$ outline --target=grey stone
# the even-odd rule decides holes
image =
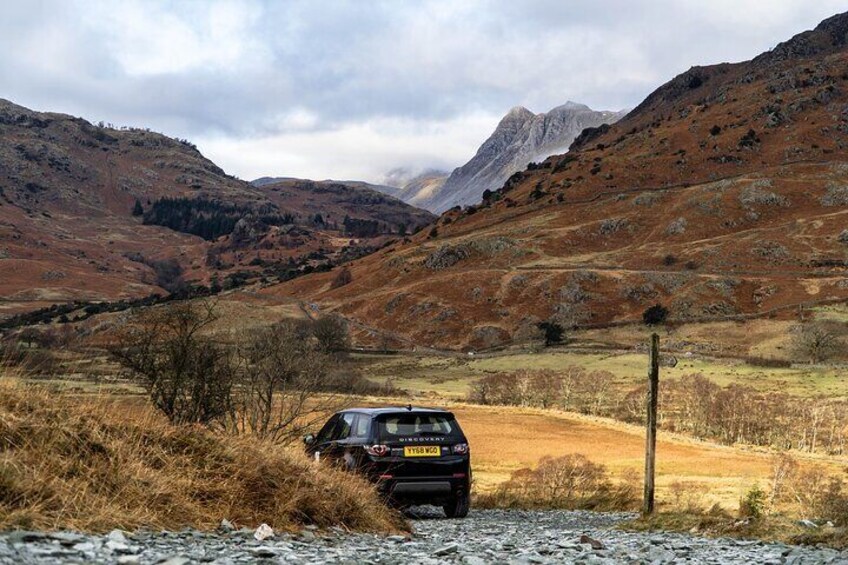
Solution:
[[[108,540],[122,544],[127,544],[128,541],[124,533],[120,530],[114,528],[107,536]]]
[[[459,547],[457,544],[450,544],[441,547],[433,552],[433,555],[438,556],[444,556],[459,552],[458,551]]]
[[[260,547],[250,548],[249,551],[253,556],[261,558],[265,558],[276,557],[278,554],[278,550],[273,547],[267,546],[258,546]]]
[[[474,511],[464,520],[445,520],[436,509],[416,509],[411,521],[414,532],[410,537],[349,533],[331,528],[332,535],[317,537],[312,529],[304,528],[305,537],[280,534],[266,541],[255,541],[251,530],[229,534],[196,531],[118,533],[107,536],[94,536],[65,531],[53,534],[18,532],[0,533],[0,564],[11,563],[26,565],[38,563],[149,564],[186,565],[190,563],[214,563],[218,565],[240,565],[266,558],[279,563],[374,563],[379,565],[414,563],[438,565],[445,563],[480,565],[484,563],[577,563],[603,565],[623,563],[732,564],[763,563],[802,565],[810,563],[845,563],[848,553],[825,548],[727,539],[707,539],[679,533],[642,533],[617,530],[614,526],[634,515],[621,513],[489,510]],[[594,541],[603,540],[604,549],[593,549],[590,543],[579,545],[581,534]]]
[[[89,541],[76,544],[73,547],[74,550],[80,552],[87,552],[94,551],[96,547],[94,543]]]
[[[186,557],[182,556],[170,556],[158,561],[158,565],[189,565],[190,559]]]

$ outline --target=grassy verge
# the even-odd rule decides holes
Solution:
[[[646,532],[657,531],[690,533],[710,537],[727,537],[741,539],[755,539],[795,544],[813,545],[820,544],[839,549],[848,548],[848,528],[823,526],[813,529],[800,525],[797,520],[781,515],[771,515],[758,519],[741,520],[720,509],[714,509],[707,512],[661,512],[649,517],[643,517],[621,524],[621,529]]]
[[[214,529],[224,517],[241,526],[254,527],[263,522],[282,530],[292,530],[306,523],[323,527],[340,526],[353,530],[387,532],[407,529],[404,519],[383,505],[370,484],[356,476],[312,463],[297,450],[245,438],[218,435],[200,427],[174,427],[149,408],[127,409],[126,404],[101,398],[79,399],[6,381],[0,382],[0,528],[75,529],[85,531],[104,531],[114,528]]]

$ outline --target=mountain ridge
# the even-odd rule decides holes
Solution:
[[[316,267],[339,258],[357,256],[399,236],[400,223],[411,231],[433,220],[433,215],[354,183],[332,191],[318,185],[304,185],[297,194],[257,187],[227,174],[190,143],[144,129],[104,127],[67,114],[34,111],[6,100],[0,100],[0,263],[5,274],[0,280],[0,316],[74,300],[91,301],[132,299],[172,290],[179,283],[204,284],[216,276],[241,281],[258,277],[290,276],[294,269]],[[341,214],[330,223],[316,223],[316,215],[328,215],[328,209]],[[344,226],[345,214],[353,219]]]
[[[352,281],[341,294],[325,285],[328,275],[316,275],[267,289],[269,293],[310,300],[368,326],[370,332],[408,343],[455,349],[480,349],[539,339],[539,322],[555,323],[567,328],[641,322],[643,311],[657,303],[667,306],[672,322],[746,319],[765,315],[791,317],[800,305],[848,300],[848,251],[844,246],[848,209],[848,51],[841,35],[848,30],[848,14],[840,14],[747,62],[695,67],[667,81],[618,122],[583,131],[568,153],[553,155],[515,174],[478,206],[446,212],[433,229],[351,264]]]
[[[575,137],[586,128],[598,126],[620,118],[625,112],[594,111],[584,104],[568,101],[544,113],[535,114],[523,106],[516,106],[510,109],[499,122],[492,134],[482,143],[473,157],[465,164],[453,170],[441,187],[426,199],[420,199],[417,203],[436,212],[443,212],[455,206],[465,206],[479,203],[485,190],[496,190],[513,174],[521,170],[531,162],[544,158],[553,153],[566,150]]]

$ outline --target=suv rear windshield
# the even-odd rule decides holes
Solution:
[[[379,437],[383,440],[390,440],[394,438],[402,438],[415,436],[456,437],[461,435],[458,425],[451,414],[413,413],[385,414],[378,419]]]

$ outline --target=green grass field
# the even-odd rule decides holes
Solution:
[[[523,353],[485,357],[443,357],[404,355],[357,355],[356,359],[369,379],[382,383],[387,379],[393,380],[395,385],[414,394],[435,394],[452,398],[463,398],[475,380],[487,374],[515,371],[519,369],[560,369],[574,365],[590,370],[604,370],[614,374],[617,387],[630,388],[646,380],[647,357],[644,353],[624,352],[584,352],[570,351],[566,348],[545,350],[539,353]],[[661,368],[661,379],[676,379],[688,374],[699,373],[722,386],[734,383],[745,385],[766,392],[780,392],[800,396],[848,397],[848,378],[840,367],[812,366],[797,365],[791,368],[769,368],[753,366],[739,361],[695,356],[691,358],[680,357],[675,368]]]

